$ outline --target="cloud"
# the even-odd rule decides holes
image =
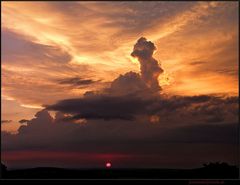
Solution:
[[[235,77],[238,76],[238,69],[230,69],[227,68],[223,69],[219,69],[215,71],[220,74],[227,75]]]
[[[28,134],[32,135],[33,133],[36,134],[37,130],[51,129],[51,123],[53,122],[53,118],[51,116],[47,111],[43,109],[35,114],[35,117],[37,117],[30,120],[24,122],[28,124],[20,126],[19,130],[19,134],[23,134],[30,135]]]
[[[60,80],[59,82],[60,84],[64,84],[76,86],[84,86],[93,84],[97,82],[98,82],[100,81],[95,81],[91,79],[83,79],[79,77],[72,77],[74,78],[69,78]]]
[[[159,65],[157,60],[156,60],[152,57],[153,53],[156,49],[156,48],[152,42],[151,41],[147,41],[147,39],[143,37],[141,37],[134,46],[133,51],[131,54],[131,56],[136,57],[139,61],[140,63],[141,77],[146,84],[152,89],[155,90],[159,90],[161,89],[159,85],[158,80],[159,75],[163,72],[163,70]]]
[[[152,142],[156,144],[161,143],[186,143],[190,142],[199,143],[237,143],[237,123],[213,124],[212,125],[201,123],[203,124],[172,127],[163,127],[163,125],[153,125],[145,120],[131,121],[125,120],[127,122],[114,120],[112,121],[90,121],[77,123],[72,120],[68,120],[62,119],[68,116],[59,112],[58,111],[56,118],[53,118],[46,110],[42,110],[35,114],[35,118],[28,121],[26,125],[22,125],[19,129],[17,134],[7,134],[6,138],[3,139],[3,149],[20,150],[35,148],[52,149],[70,148],[71,150],[75,148],[77,144],[84,145],[99,144],[108,146],[108,150],[110,150],[114,143],[124,142],[123,144],[137,143],[139,144],[147,142],[151,143]],[[10,138],[16,140],[16,143],[12,143],[12,145],[7,144]],[[85,150],[83,146],[80,150]]]
[[[236,97],[230,97],[209,95],[187,96],[168,96],[157,92],[161,89],[158,83],[158,76],[162,70],[159,66],[157,61],[151,57],[155,48],[154,44],[144,38],[140,38],[135,45],[132,54],[133,56],[137,57],[141,65],[141,73],[139,74],[131,71],[122,75],[112,81],[109,88],[102,89],[101,91],[87,91],[82,98],[67,99],[60,101],[54,104],[45,106],[47,110],[60,111],[60,112],[70,114],[69,119],[76,120],[81,119],[85,119],[89,120],[94,119],[113,120],[117,119],[124,120],[138,120],[138,117],[144,116],[147,117],[154,117],[164,122],[176,123],[180,118],[183,122],[183,124],[188,124],[192,122],[206,122],[210,123],[235,121],[236,119],[235,111],[237,108],[237,101]]]
[[[22,119],[18,121],[20,122],[18,123],[25,124],[23,123],[28,123],[30,121],[26,119]]]
[[[117,119],[130,120],[134,118],[135,114],[143,113],[145,106],[147,102],[138,97],[135,97],[131,95],[121,96],[113,97],[115,96],[99,95],[92,95],[90,96],[86,96],[82,98],[72,99],[63,100],[53,105],[47,106],[47,110],[62,111],[60,112],[68,113],[73,115],[73,119],[80,119],[84,118],[89,119],[106,119],[104,120]]]
[[[44,155],[44,152],[59,152],[54,154],[55,164],[63,162],[72,164],[67,162],[69,157],[65,158],[62,154],[67,153],[72,153],[79,154],[79,156],[70,157],[72,161],[79,161],[78,165],[82,164],[80,154],[96,155],[103,154],[120,154],[131,157],[122,163],[126,166],[138,166],[134,161],[139,157],[139,163],[146,161],[148,165],[153,162],[157,162],[157,166],[162,166],[167,159],[167,166],[171,165],[169,161],[175,160],[173,166],[182,166],[181,160],[191,159],[190,166],[196,165],[199,166],[202,160],[209,161],[218,159],[222,161],[228,161],[232,164],[238,158],[237,153],[238,144],[237,122],[221,124],[216,123],[211,125],[205,123],[201,123],[197,125],[177,126],[168,128],[161,124],[152,124],[144,120],[131,121],[115,120],[106,121],[100,120],[89,120],[77,123],[72,120],[64,120],[63,118],[67,116],[61,113],[57,114],[56,118],[52,118],[46,110],[42,110],[35,115],[35,118],[31,119],[27,124],[20,127],[17,134],[10,134],[2,131],[2,159],[10,163],[16,161],[23,164],[30,160],[33,165],[39,160],[43,160],[46,164],[51,164],[52,156],[46,154],[47,157],[41,158],[42,155],[32,159],[28,156],[32,156],[32,152],[39,152]],[[25,151],[29,155],[20,156],[15,154],[22,151]],[[8,158],[8,152],[15,153],[14,158]],[[87,161],[90,165],[92,158],[87,158],[83,161]],[[99,159],[99,163],[103,160],[109,160],[109,158]]]
[[[1,120],[1,124],[7,123],[11,123],[13,121],[11,120]]]
[[[52,79],[56,78],[64,77],[78,74],[77,70],[83,70],[88,71],[88,66],[78,66],[73,69],[69,64],[71,60],[72,56],[67,52],[63,50],[58,46],[47,45],[38,43],[32,39],[32,37],[23,35],[8,29],[3,28],[2,33],[3,42],[2,69],[2,78],[3,94],[18,100],[22,104],[39,105],[44,102],[48,102],[49,99],[60,99],[66,96],[69,92],[69,87],[67,93],[62,86],[56,84]],[[21,91],[17,90],[21,88]],[[45,89],[47,89],[45,93]],[[50,97],[52,98],[45,98]]]
[[[218,123],[222,122],[237,121],[238,102],[237,97],[225,98],[227,97],[205,96],[185,96],[187,97],[179,96],[164,97],[156,96],[142,96],[137,93],[133,94],[117,96],[104,94],[96,94],[88,94],[81,98],[63,100],[55,104],[47,106],[47,110],[60,111],[64,113],[70,114],[72,119],[89,119],[87,120],[95,119],[112,120],[116,119],[127,120],[139,120],[141,116],[150,117],[154,115],[160,117],[160,124],[169,122],[167,126],[171,126],[179,124],[191,124],[193,122]],[[179,119],[182,119],[181,123],[177,123]]]
[[[135,118],[135,116],[141,114],[145,112],[149,102],[153,101],[154,96],[151,92],[157,92],[161,89],[158,83],[158,77],[163,71],[159,66],[158,62],[152,57],[153,52],[156,48],[152,42],[148,41],[142,37],[137,42],[134,47],[134,50],[131,54],[132,56],[137,57],[141,65],[141,74],[136,73],[131,71],[121,75],[117,78],[111,83],[110,87],[102,90],[97,93],[93,92],[87,92],[83,98],[69,99],[61,101],[53,105],[46,106],[47,109],[50,110],[60,111],[72,114],[74,119],[106,119],[104,120],[116,119],[131,120]],[[79,83],[79,78],[74,78],[61,82],[64,83]],[[80,83],[84,82],[81,79]],[[147,98],[143,99],[142,97]]]
[[[201,65],[207,63],[203,61],[193,61],[195,62],[190,62],[189,65]]]
[[[105,89],[105,93],[113,95],[118,95],[137,94],[141,94],[143,95],[150,91],[150,90],[139,74],[131,71],[121,75],[119,75],[119,77],[113,80],[109,88]]]
[[[237,138],[237,124],[230,123],[228,124],[214,124],[212,125],[206,124],[191,126],[186,126],[179,128],[175,128],[171,130],[167,130],[165,134],[166,134],[166,142],[169,138],[169,141],[175,140],[179,139],[179,142],[200,143],[207,143],[216,142],[224,144],[225,143],[237,144],[238,143]],[[220,136],[218,137],[213,137],[215,136]]]
[[[53,47],[52,45],[40,44],[34,41],[33,37],[23,35],[13,31],[9,29],[3,28],[2,33],[2,37],[4,45],[3,49],[2,60],[4,64],[11,62],[11,65],[21,65],[32,64],[32,60],[36,62],[35,66],[40,66],[47,63],[53,64],[57,63],[61,63],[63,64],[68,62],[71,61],[72,57],[68,52],[64,51],[58,46],[54,45]]]

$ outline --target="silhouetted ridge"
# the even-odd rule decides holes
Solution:
[[[3,173],[3,178],[10,179],[42,179],[40,178],[49,179],[110,179],[170,179],[223,179],[238,179],[238,167],[230,165],[226,163],[218,163],[220,162],[213,163],[211,162],[207,164],[203,164],[203,167],[194,169],[69,169],[50,167],[40,167],[28,169],[16,170],[12,170],[6,171],[7,167],[2,164],[2,169],[5,169],[5,173]]]

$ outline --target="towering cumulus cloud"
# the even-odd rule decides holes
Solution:
[[[161,90],[161,87],[159,86],[158,79],[159,75],[163,72],[163,69],[159,66],[158,61],[153,58],[153,53],[156,48],[152,42],[151,41],[147,41],[147,39],[143,37],[141,37],[134,46],[133,51],[131,54],[131,56],[135,57],[139,60],[141,67],[140,66],[141,72],[141,76],[143,80],[151,89],[156,90]]]

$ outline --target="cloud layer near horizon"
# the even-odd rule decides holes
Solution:
[[[180,122],[175,123],[171,122],[152,123],[145,119],[135,121],[121,120],[108,121],[100,120],[88,120],[82,119],[80,120],[64,119],[68,116],[61,113],[57,113],[56,118],[52,118],[46,110],[37,113],[35,117],[19,128],[18,134],[14,135],[8,133],[2,132],[2,159],[8,165],[13,167],[17,165],[32,167],[35,165],[53,165],[69,167],[73,166],[78,167],[101,167],[103,162],[109,160],[113,161],[117,167],[141,167],[141,165],[148,167],[184,167],[197,167],[205,162],[218,160],[219,161],[225,161],[231,164],[236,164],[238,156],[237,151],[238,135],[236,122],[230,123],[206,123],[192,124],[181,126]],[[25,157],[21,156],[22,151],[26,153]],[[90,155],[96,156],[94,161]],[[98,155],[106,155],[99,159]],[[162,124],[174,124],[171,126]]]

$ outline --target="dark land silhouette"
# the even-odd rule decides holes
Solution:
[[[26,169],[11,170],[7,170],[7,167],[1,163],[2,178],[5,179],[239,179],[239,168],[236,166],[229,165],[226,163],[221,163],[217,162],[215,163],[204,164],[202,168],[188,169],[69,169],[49,167],[42,167]]]

